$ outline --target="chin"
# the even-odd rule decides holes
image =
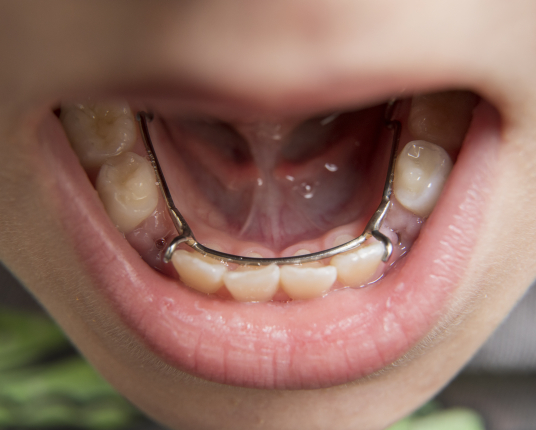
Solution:
[[[173,429],[382,429],[406,415],[439,391],[465,364],[518,300],[535,276],[534,205],[532,132],[535,114],[524,96],[530,82],[506,80],[483,58],[449,52],[440,33],[432,33],[435,52],[412,52],[411,37],[387,41],[375,34],[374,45],[381,56],[370,55],[364,26],[346,28],[345,43],[334,44],[336,32],[326,23],[326,43],[334,48],[325,52],[309,46],[283,44],[275,51],[270,38],[244,38],[245,49],[225,49],[225,41],[212,37],[207,22],[192,12],[199,25],[179,27],[189,38],[163,32],[156,41],[161,50],[145,52],[155,70],[134,62],[127,76],[105,63],[106,77],[90,79],[71,71],[74,81],[57,82],[19,111],[11,107],[10,126],[2,125],[6,156],[0,163],[1,201],[10,203],[1,211],[0,258],[50,312],[89,361],[122,393],[145,412]],[[360,237],[381,204],[393,142],[397,145],[388,210],[376,236],[367,234],[360,246],[315,262],[245,266],[199,253],[186,241],[167,260],[166,251],[179,232],[149,160],[136,119],[137,112],[150,112],[154,118],[148,126],[172,199],[200,243],[217,252],[248,258],[294,258],[339,246]],[[397,11],[397,21],[381,20],[381,26],[410,32],[405,11]],[[226,57],[219,64],[217,80],[207,64],[221,41]],[[270,17],[260,8],[246,23]],[[385,117],[401,125],[396,139]],[[197,40],[195,55],[180,42]],[[326,5],[326,17],[344,10]],[[282,27],[290,41],[298,29]],[[416,58],[399,59],[398,52],[414,53]],[[286,67],[270,56],[280,52]],[[356,58],[357,65],[339,59]],[[426,18],[433,24],[437,12]]]
[[[435,108],[410,98],[399,102],[396,114],[402,123],[393,200],[382,229],[395,246],[388,262],[381,261],[382,252],[373,251],[381,243],[368,238],[363,247],[323,261],[293,267],[297,275],[283,283],[285,267],[277,267],[277,287],[266,293],[274,275],[257,268],[238,267],[182,249],[166,264],[162,258],[166,245],[176,235],[143,149],[132,111],[140,109],[142,102],[63,103],[59,114],[48,113],[39,120],[36,135],[42,153],[36,157],[59,228],[58,251],[70,261],[64,275],[53,282],[54,288],[37,289],[39,297],[98,370],[143,409],[178,428],[202,428],[203,408],[215,408],[213,426],[232,410],[241,417],[230,428],[248,428],[254,420],[265,420],[274,429],[283,418],[289,420],[286,428],[296,428],[290,411],[299,408],[321,422],[326,411],[317,409],[323,402],[346,404],[361,398],[375,413],[362,415],[356,411],[340,417],[342,429],[357,417],[374,426],[387,424],[424,401],[441,387],[474,351],[457,345],[458,327],[467,323],[482,293],[471,281],[471,257],[475,253],[493,182],[500,139],[498,114],[489,104],[470,93],[436,93],[423,98],[445,98]],[[381,196],[392,132],[382,128],[383,104],[345,111],[311,152],[308,147],[292,152],[286,147],[299,138],[307,121],[318,123],[335,114],[329,112],[307,117],[286,115],[279,121],[288,132],[267,149],[274,137],[260,133],[271,125],[260,115],[224,120],[153,103],[142,107],[155,113],[153,138],[173,195],[201,241],[227,253],[276,258],[317,251],[359,235]],[[440,156],[422,157],[425,166],[403,166],[419,151],[425,155],[433,133],[444,133],[444,129],[422,131],[421,116],[432,117],[449,109],[453,95],[464,98],[465,114],[457,116],[458,134],[442,140]],[[92,145],[91,129],[75,116],[100,106],[105,113],[116,109],[116,132],[100,133],[106,136],[122,136],[128,142],[115,155],[94,156],[109,144]],[[432,198],[411,194],[411,177],[418,168],[433,190]],[[288,177],[318,183],[316,196],[306,198]],[[238,290],[228,274],[246,274],[246,289]],[[327,268],[337,273],[321,289],[316,286]],[[214,266],[223,273],[216,282],[209,277]],[[381,409],[394,409],[399,410],[386,421]],[[234,129],[233,141],[222,130],[223,124]],[[375,396],[388,399],[380,405],[369,400]],[[401,388],[411,393],[411,399],[399,395]],[[267,211],[276,218],[264,225]],[[132,184],[140,199],[131,198]],[[367,167],[358,164],[366,154]]]

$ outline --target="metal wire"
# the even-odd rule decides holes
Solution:
[[[154,115],[144,112],[138,112],[136,118],[139,124],[143,141],[150,161],[155,172],[157,182],[173,222],[178,234],[170,243],[164,255],[164,262],[168,263],[171,259],[173,254],[180,244],[184,243],[196,251],[206,256],[222,261],[247,266],[263,266],[273,264],[280,265],[301,264],[316,261],[334,256],[341,253],[355,249],[364,243],[368,238],[373,237],[384,244],[385,250],[382,261],[386,262],[392,254],[393,246],[389,238],[379,231],[383,221],[390,207],[390,202],[394,177],[394,169],[401,130],[401,122],[391,119],[396,102],[392,100],[387,106],[385,117],[385,126],[392,130],[393,135],[387,175],[380,205],[370,219],[363,232],[360,236],[344,244],[321,251],[304,255],[275,258],[261,258],[247,257],[224,253],[207,247],[198,242],[188,224],[174,203],[155,152],[148,129],[148,122],[152,121]]]

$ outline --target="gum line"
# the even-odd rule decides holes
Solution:
[[[161,195],[156,210],[137,227],[125,235],[126,239],[148,265],[179,281],[181,277],[171,264],[164,264],[163,257],[166,247],[176,234]],[[347,241],[360,235],[364,226],[364,222],[354,222],[354,223],[333,229],[317,239],[298,243],[277,254],[268,249],[257,244],[234,241],[223,233],[211,236],[211,241],[201,241],[204,245],[230,254],[263,257],[279,257],[319,251]],[[365,281],[351,287],[362,287],[377,282],[411,247],[418,236],[424,220],[403,207],[393,196],[390,209],[380,231],[392,240],[393,246],[393,254],[387,263],[379,263],[373,274]],[[254,301],[272,300],[277,301],[286,301],[292,299],[281,287],[281,283],[278,277],[276,291],[269,293],[267,297],[257,296],[252,297],[242,296],[237,300]],[[233,264],[222,264],[225,268],[227,278],[239,279],[244,269]],[[403,131],[399,147],[400,149],[415,136],[415,129],[411,135],[403,120]],[[135,145],[129,150],[145,158],[146,154],[138,132]],[[318,295],[326,294],[330,291],[348,287],[347,283],[343,282],[339,276],[328,289]],[[228,285],[209,292],[219,297],[232,298]],[[399,115],[406,119],[410,109],[409,101],[402,103]],[[328,266],[332,260],[311,263],[302,267],[320,268]],[[280,269],[268,266],[267,270],[279,273]],[[90,168],[87,172],[91,179],[96,176]],[[370,238],[363,246],[374,243],[375,239]],[[455,157],[456,151],[451,148],[448,152]],[[359,252],[359,248],[351,252]],[[234,242],[234,247],[228,244]]]
[[[240,247],[230,247],[226,244],[233,240],[222,233],[211,234],[211,241],[203,242],[205,246],[224,252],[237,255],[263,257],[279,257],[319,251],[350,240],[360,235],[366,223],[362,221],[335,228],[317,239],[298,243],[279,253],[275,253],[268,249],[253,243],[249,244],[233,242]],[[138,228],[126,235],[128,241],[149,265],[176,279],[181,280],[180,276],[172,265],[163,263],[163,257],[166,247],[175,235],[171,222],[161,197],[159,205],[152,216]],[[393,246],[393,255],[387,263],[379,262],[378,267],[367,281],[352,287],[362,287],[377,282],[395,262],[410,249],[420,230],[422,219],[403,208],[394,199],[387,217],[382,226],[381,232],[391,239]],[[291,298],[280,286],[270,299],[276,301],[287,301]],[[337,278],[330,288],[321,295],[349,286]],[[225,298],[233,298],[225,285],[211,294]],[[242,270],[238,265],[219,262],[229,271]],[[331,259],[326,259],[318,262],[316,267],[324,267],[330,264]],[[363,246],[373,243],[380,243],[371,237]],[[187,246],[182,245],[181,249],[192,252]],[[390,222],[394,224],[397,228],[390,228]],[[139,151],[139,143],[135,146]],[[401,146],[407,143],[402,141]]]

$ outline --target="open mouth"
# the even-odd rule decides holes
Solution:
[[[50,117],[56,147],[71,145],[80,162],[78,166],[66,165],[73,160],[72,152],[58,156],[60,169],[73,186],[62,185],[64,223],[76,242],[76,247],[118,314],[139,337],[168,363],[187,372],[217,382],[247,387],[296,389],[332,386],[358,379],[390,365],[416,346],[445,316],[445,308],[462,275],[474,243],[483,206],[478,189],[490,176],[485,170],[486,146],[497,123],[492,107],[470,92],[453,91],[421,95],[398,101],[389,115],[402,124],[391,202],[380,231],[393,243],[393,253],[384,262],[385,244],[371,237],[356,249],[317,262],[300,265],[270,265],[257,268],[225,263],[191,251],[187,246],[175,252],[170,263],[162,261],[167,246],[177,234],[160,193],[135,120],[136,111],[150,110],[155,118],[149,129],[173,198],[201,244],[234,255],[268,258],[308,254],[345,243],[359,236],[380,203],[394,134],[385,124],[386,103],[352,111],[322,112],[312,117],[271,117],[223,118],[175,111],[167,106],[109,101],[63,103],[58,117]],[[92,219],[81,229],[81,219]]]

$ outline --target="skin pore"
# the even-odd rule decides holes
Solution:
[[[536,186],[533,180],[536,164],[536,75],[534,2],[519,0],[506,3],[498,0],[446,1],[317,1],[151,2],[15,2],[2,5],[3,31],[0,114],[0,258],[55,318],[92,364],[121,392],[144,411],[171,428],[184,429],[354,429],[381,429],[412,411],[446,384],[487,338],[529,286],[536,274]],[[215,115],[245,115],[250,112],[313,115],[319,112],[373,104],[393,97],[446,89],[470,89],[491,104],[483,109],[482,165],[465,165],[463,169],[482,168],[484,179],[478,183],[478,219],[475,239],[454,290],[431,331],[394,364],[364,378],[332,387],[308,390],[253,389],[209,382],[173,367],[128,326],[110,302],[66,228],[66,213],[59,210],[57,187],[70,191],[73,208],[84,176],[74,154],[55,154],[43,143],[50,134],[45,119],[61,100],[84,95],[175,103],[182,107]],[[97,222],[93,212],[79,213],[78,229],[82,231]],[[65,182],[66,173],[55,171],[54,157],[63,157],[75,182]]]

